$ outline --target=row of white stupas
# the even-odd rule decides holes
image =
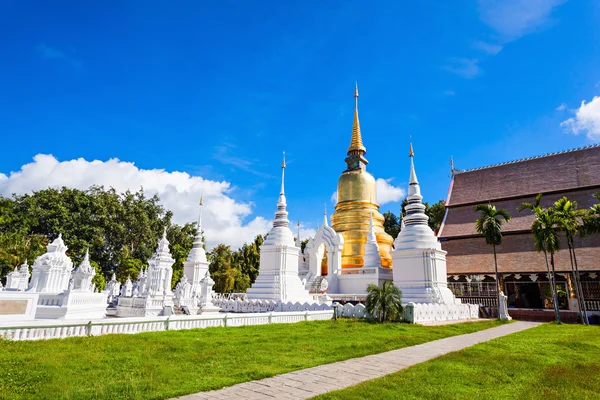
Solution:
[[[129,277],[122,286],[113,274],[104,291],[98,293],[92,280],[97,272],[90,264],[88,251],[82,263],[74,270],[72,261],[66,254],[67,248],[61,235],[47,246],[47,252],[35,260],[30,276],[27,262],[7,275],[7,283],[2,294],[6,299],[28,296],[23,299],[33,300],[33,309],[29,313],[37,319],[79,319],[102,318],[107,315],[107,305],[110,313],[120,317],[169,315],[173,313],[175,307],[180,307],[187,314],[193,314],[220,311],[212,302],[212,287],[214,283],[208,272],[208,263],[202,240],[201,227],[199,223],[192,250],[184,264],[184,275],[176,287],[175,292],[171,291],[172,267],[175,261],[171,256],[165,230],[156,251],[148,261],[148,269],[140,271],[136,281],[132,282]]]
[[[259,275],[247,293],[244,301],[253,307],[264,302],[269,310],[282,311],[292,305],[297,309],[300,305],[313,310],[316,304],[332,304],[329,295],[344,294],[364,295],[369,283],[381,285],[383,281],[391,281],[402,290],[403,303],[434,304],[454,310],[470,308],[455,298],[447,286],[445,252],[428,224],[415,170],[411,144],[410,161],[410,176],[405,217],[402,221],[402,229],[395,241],[392,256],[392,271],[382,267],[372,221],[365,250],[365,265],[357,271],[344,271],[341,267],[343,238],[330,227],[325,216],[323,224],[301,254],[299,238],[295,239],[290,229],[284,187],[285,159],[282,165],[282,184],[272,228],[260,249]],[[108,301],[116,317],[141,317],[173,314],[175,307],[180,307],[188,314],[218,312],[223,300],[213,302],[212,284],[203,243],[200,217],[193,247],[184,263],[184,274],[173,293],[171,286],[174,260],[171,256],[165,231],[154,254],[148,261],[148,269],[141,271],[135,283],[129,279],[121,286],[114,275],[103,293],[96,293],[91,281],[96,272],[89,264],[88,254],[78,269],[72,270],[73,263],[66,254],[67,248],[60,236],[48,246],[48,252],[35,260],[31,281],[25,284],[28,278],[28,269],[26,265],[8,277],[7,286],[10,290],[23,290],[39,294],[35,318],[95,318],[105,316]],[[321,277],[321,261],[326,247],[329,273]],[[236,305],[236,309],[249,309],[241,305]]]
[[[299,233],[295,242],[288,223],[282,171],[282,183],[274,225],[261,250],[259,277],[247,294],[248,298],[276,299],[295,302],[312,301],[313,297],[310,293],[326,293],[334,297],[345,297],[335,295],[364,295],[369,284],[381,285],[385,281],[391,281],[402,290],[404,302],[448,304],[459,304],[447,286],[445,252],[428,223],[413,160],[412,144],[410,154],[410,175],[407,200],[406,215],[402,221],[402,229],[395,241],[392,256],[392,270],[381,267],[381,259],[371,216],[370,228],[364,252],[364,266],[357,269],[341,269],[343,237],[328,225],[327,214],[314,237],[310,238],[303,253],[300,250]],[[326,276],[321,276],[321,260],[327,256],[328,272]],[[285,161],[282,166],[284,171]]]

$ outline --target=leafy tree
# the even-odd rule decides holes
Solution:
[[[554,203],[554,209],[557,214],[559,229],[565,233],[566,238],[569,251],[572,273],[575,283],[575,289],[579,303],[579,311],[582,324],[588,324],[586,306],[580,279],[580,275],[578,267],[573,236],[581,232],[582,226],[581,220],[585,214],[582,210],[578,210],[576,201],[570,201],[564,196]]]
[[[502,232],[502,226],[504,222],[510,221],[511,217],[505,209],[496,209],[495,205],[491,204],[480,204],[475,207],[475,211],[481,214],[474,224],[477,232],[484,235],[485,240],[487,244],[492,246],[493,250],[495,271],[496,285],[498,296],[498,307],[500,307],[500,294],[501,290],[499,277],[497,261],[496,246],[501,244],[503,239]]]
[[[369,314],[380,322],[391,321],[397,321],[401,319],[403,309],[401,301],[402,294],[399,288],[394,286],[392,282],[385,281],[380,289],[379,285],[369,284],[367,288],[366,309]]]
[[[395,214],[390,211],[388,211],[383,214],[384,218],[384,224],[383,224],[385,232],[387,233],[395,239],[400,231],[401,222],[399,218]]]
[[[141,260],[133,258],[126,258],[118,264],[115,272],[117,276],[121,281],[125,281],[128,277],[135,280],[142,268],[146,268],[147,264]]]
[[[535,203],[524,202],[518,208],[519,213],[525,209],[531,210],[536,217],[531,228],[534,239],[534,245],[538,251],[544,252],[548,273],[551,282],[553,303],[555,314],[555,318],[558,324],[560,324],[560,314],[556,284],[556,278],[554,260],[554,255],[559,249],[559,240],[557,232],[559,225],[558,215],[554,209],[545,209],[540,206],[542,195],[541,193],[536,196]],[[552,268],[552,272],[550,275],[550,269],[548,265],[548,255],[550,255],[550,263]]]
[[[209,269],[212,279],[215,281],[214,290],[219,293],[227,293],[232,292],[235,286],[235,279],[238,274],[235,268],[232,267],[233,259],[233,253],[230,247],[223,244],[218,244],[212,251],[207,254],[210,262]]]
[[[589,209],[587,211],[583,218],[583,228],[580,234],[585,235],[596,234],[600,233],[600,203],[595,204]],[[598,200],[600,200],[600,192],[593,195]]]

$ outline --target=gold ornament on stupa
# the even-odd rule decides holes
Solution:
[[[358,86],[356,86],[354,95],[355,99],[354,121],[352,131],[352,136],[346,159],[347,168],[339,178],[337,190],[337,202],[334,213],[331,217],[332,228],[344,237],[344,245],[342,253],[342,268],[360,268],[365,264],[363,259],[370,223],[370,216],[372,212],[375,233],[380,252],[382,267],[391,268],[392,262],[390,254],[393,238],[385,232],[383,227],[384,217],[380,214],[376,194],[376,183],[374,177],[365,170],[368,163],[365,157],[366,149],[362,141],[361,133],[358,115]]]

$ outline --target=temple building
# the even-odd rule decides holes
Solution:
[[[355,101],[354,119],[351,142],[347,152],[346,167],[339,179],[337,189],[337,202],[334,213],[331,218],[331,228],[343,236],[343,247],[341,265],[342,269],[361,268],[365,263],[364,254],[370,228],[371,214],[373,221],[373,230],[375,234],[381,257],[381,267],[390,268],[392,262],[390,254],[393,238],[385,232],[383,226],[384,218],[380,212],[377,202],[376,183],[375,179],[366,169],[368,162],[365,157],[366,149],[362,141],[358,112],[358,86],[354,92]]]
[[[446,204],[446,213],[439,235],[444,250],[448,252],[447,269],[449,285],[456,295],[466,301],[493,304],[495,295],[494,259],[491,247],[486,244],[483,236],[476,233],[475,224],[478,215],[474,210],[476,205],[491,202],[498,208],[506,209],[511,216],[511,220],[503,225],[504,242],[496,248],[501,288],[508,297],[508,304],[512,315],[518,317],[529,312],[515,309],[548,309],[550,294],[549,282],[544,254],[535,250],[531,227],[535,217],[528,209],[518,213],[517,207],[524,202],[534,203],[536,194],[542,193],[541,206],[548,207],[563,196],[578,203],[578,209],[585,209],[598,202],[592,194],[600,192],[600,145],[591,146],[495,165],[463,171],[454,169]],[[582,238],[575,236],[575,248],[587,309],[595,310],[600,303],[600,236],[592,235]],[[578,310],[578,305],[574,290],[568,247],[563,239],[555,256],[560,307],[564,310]]]

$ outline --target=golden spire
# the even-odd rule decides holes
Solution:
[[[362,142],[358,113],[358,85],[356,84],[354,93],[355,101],[354,119],[352,131],[352,137],[350,146],[348,149],[348,153],[349,155],[354,152],[359,152],[366,153],[366,149]]]
[[[285,150],[283,153],[283,155],[282,168],[286,168],[285,154]]]
[[[409,157],[414,157],[413,146],[412,147],[412,142],[410,142],[409,155]]]

